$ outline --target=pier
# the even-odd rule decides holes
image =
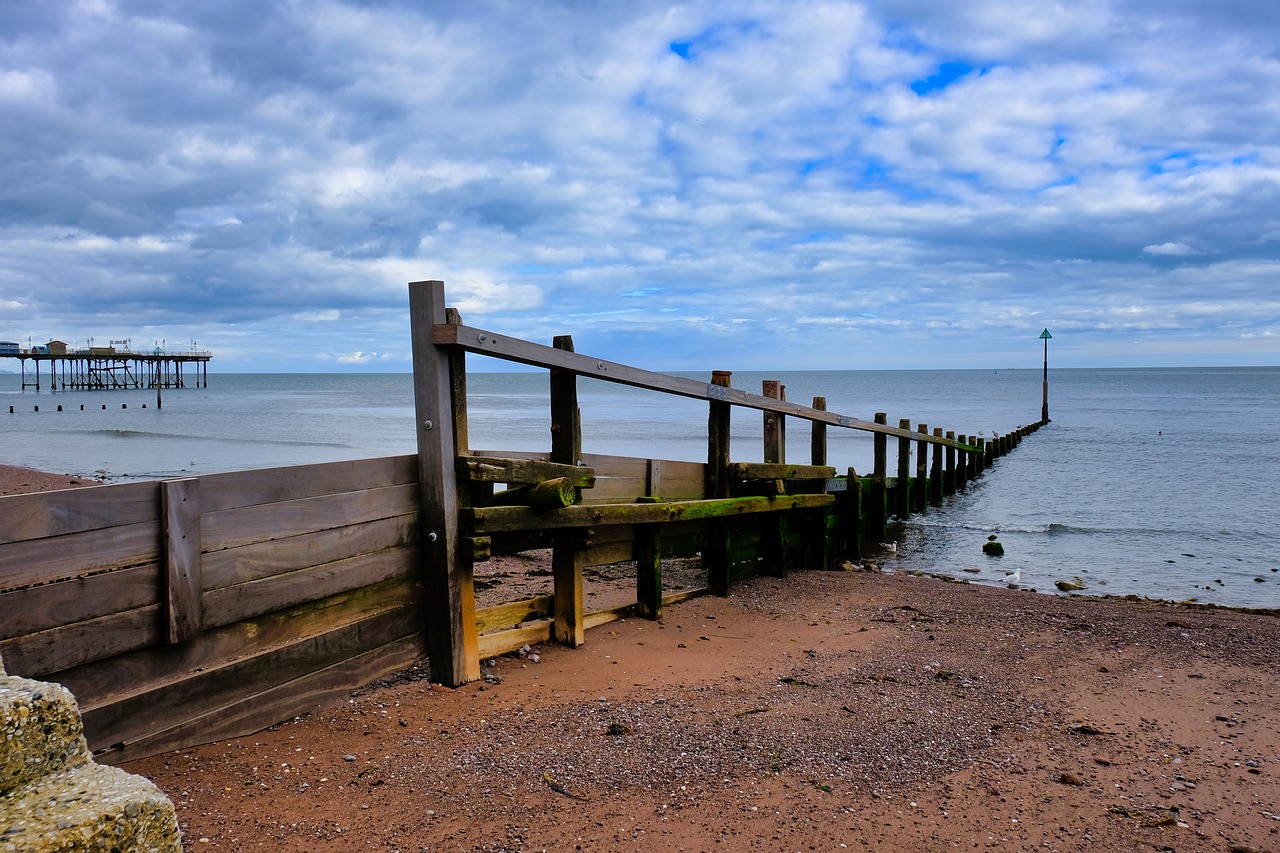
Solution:
[[[212,357],[210,351],[192,351],[169,353],[157,349],[151,352],[118,351],[113,347],[97,347],[71,352],[53,352],[50,345],[14,352],[0,351],[0,357],[19,359],[21,366],[21,388],[42,390],[46,383],[49,390],[81,390],[151,388],[207,387],[207,366]],[[190,366],[189,375],[184,369]]]

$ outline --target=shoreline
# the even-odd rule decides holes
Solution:
[[[28,467],[0,463],[0,496],[39,492],[98,485],[99,481],[72,474],[58,474]]]

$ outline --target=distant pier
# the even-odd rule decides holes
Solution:
[[[50,390],[148,389],[195,387],[207,387],[207,365],[213,356],[209,351],[192,351],[169,353],[157,349],[151,352],[118,351],[113,347],[97,347],[65,352],[51,352],[47,346],[13,352],[0,350],[0,358],[16,358],[21,362],[21,389]]]

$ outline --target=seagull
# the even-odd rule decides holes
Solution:
[[[1021,569],[1019,568],[1011,572],[1006,572],[1005,583],[1009,586],[1017,586],[1020,582]]]
[[[885,543],[885,549],[890,553],[896,553],[897,549],[897,544],[893,542]]]

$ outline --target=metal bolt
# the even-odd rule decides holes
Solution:
[[[429,431],[433,429],[433,422],[430,420],[426,420],[424,423],[424,428]]]
[[[603,361],[598,361],[597,366],[598,370],[604,370],[605,366]]]
[[[438,537],[437,533],[435,531],[431,531],[428,535],[429,541],[433,542],[437,541]]]
[[[483,343],[487,340],[487,336],[482,333],[477,335],[478,342]]]

